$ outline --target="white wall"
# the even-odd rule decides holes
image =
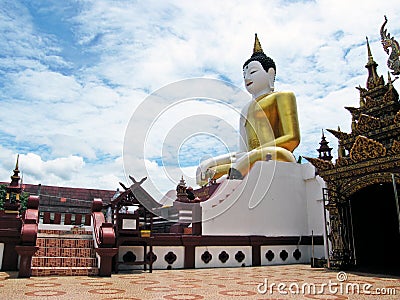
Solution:
[[[309,164],[303,164],[269,161],[261,161],[255,163],[247,177],[242,181],[232,181],[238,185],[232,190],[226,186],[230,193],[221,203],[221,195],[211,197],[208,201],[202,203],[203,211],[203,235],[254,235],[277,236],[310,235],[312,229],[317,234],[323,234],[323,218],[321,204],[323,182],[314,176],[314,168]],[[224,189],[224,185],[234,185],[229,181],[223,182],[218,190]],[[209,202],[218,205],[210,207]]]
[[[261,265],[265,266],[270,265],[294,264],[305,263],[311,263],[312,249],[311,245],[298,245],[300,246],[292,245],[272,245],[270,246],[261,246]],[[324,245],[319,245],[314,247],[314,257],[319,258],[324,256]],[[274,258],[270,261],[266,258],[266,254],[270,249],[274,254]],[[301,256],[297,261],[292,253],[297,249],[301,252]],[[283,249],[289,254],[286,260],[282,260],[280,254]]]
[[[0,243],[0,271],[2,268],[3,257],[4,249],[4,243]]]
[[[251,246],[207,246],[203,247],[195,247],[195,268],[204,268],[227,267],[231,267],[252,266],[252,253]],[[212,255],[212,259],[206,264],[201,258],[202,254],[207,251]],[[219,258],[219,256],[222,251],[224,251],[229,255],[229,259],[223,264]],[[244,260],[242,262],[238,262],[235,258],[235,256],[238,251],[242,251],[245,256]]]
[[[157,256],[157,260],[153,264],[153,269],[166,269],[169,265],[164,258],[167,253],[171,251],[175,254],[177,258],[171,265],[171,269],[179,269],[184,267],[184,246],[153,246],[153,253]],[[128,251],[132,251],[136,257],[136,261],[143,261],[143,246],[119,246],[118,260],[123,262],[123,257]],[[143,265],[124,265],[119,265],[119,270],[139,269],[143,269]],[[149,247],[147,247],[147,251],[149,251]]]
[[[325,183],[321,177],[317,176],[317,177],[310,178],[305,181],[306,186],[307,202],[307,212],[308,224],[309,232],[313,231],[315,235],[324,235],[324,230],[323,199],[322,188],[325,188]],[[312,168],[314,172],[314,167],[309,164],[306,164],[311,168]]]

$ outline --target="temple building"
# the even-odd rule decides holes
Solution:
[[[400,260],[400,223],[397,192],[400,180],[400,106],[398,93],[393,86],[393,80],[388,72],[387,83],[377,72],[377,64],[374,59],[367,38],[367,50],[368,58],[366,66],[368,73],[365,87],[358,86],[360,98],[358,107],[344,107],[351,113],[351,132],[347,133],[339,130],[328,129],[338,140],[338,158],[334,164],[325,155],[321,155],[322,150],[327,149],[324,136],[319,150],[319,158],[306,157],[316,168],[328,186],[324,191],[324,203],[328,218],[326,225],[329,239],[329,266],[333,268],[351,268],[379,272],[399,272]]]

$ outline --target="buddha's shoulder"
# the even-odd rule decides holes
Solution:
[[[280,92],[276,92],[271,95],[275,95],[275,97],[280,98],[295,98],[295,96],[293,92],[291,91],[278,91]]]
[[[259,104],[261,102],[267,102],[281,100],[285,100],[283,99],[290,100],[294,100],[296,99],[294,93],[290,91],[278,91],[280,92],[275,92],[271,94],[265,96],[259,100],[258,99]]]

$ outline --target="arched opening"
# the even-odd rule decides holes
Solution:
[[[350,201],[352,213],[352,217],[356,263],[357,269],[367,272],[400,274],[400,237],[397,211],[393,188],[393,184],[383,183],[381,184],[373,184],[362,189],[350,196]]]

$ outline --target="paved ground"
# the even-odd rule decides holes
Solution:
[[[251,267],[244,268],[181,270],[155,270],[152,274],[141,272],[113,274],[111,278],[89,277],[35,277],[28,279],[18,279],[15,272],[0,272],[0,299],[145,299],[245,299],[390,299],[400,299],[400,277],[389,277],[366,274],[340,273],[319,269],[313,269],[306,265],[288,265],[286,266]],[[296,291],[300,294],[290,294]],[[367,297],[368,292],[373,295]],[[301,290],[304,285],[304,294]],[[382,295],[383,292],[391,295]]]

